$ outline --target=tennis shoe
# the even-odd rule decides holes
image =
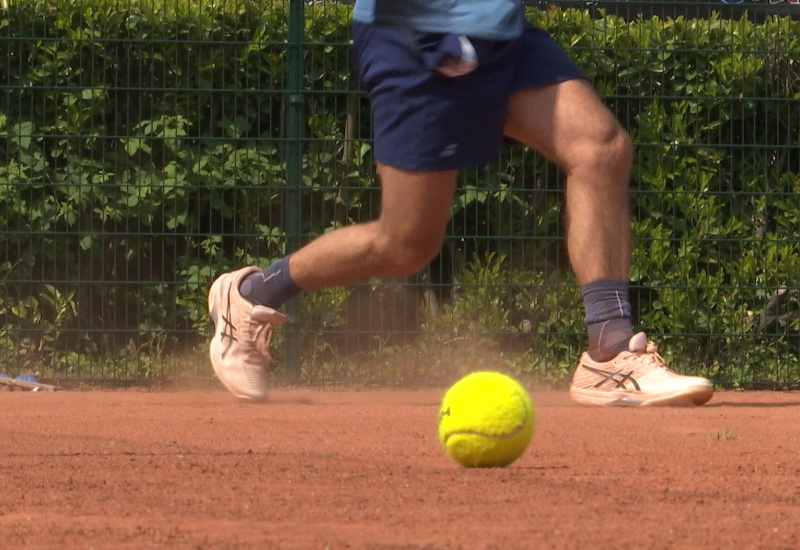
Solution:
[[[671,370],[666,366],[662,357],[658,354],[656,345],[647,339],[646,333],[640,332],[630,338],[627,350],[621,352],[611,360],[604,362],[594,361],[588,353],[584,353],[574,374],[570,394],[573,400],[581,405],[602,406],[679,406],[700,405],[710,400],[713,394],[713,385],[703,377],[681,375]]]
[[[215,332],[210,345],[210,358],[215,374],[229,391],[239,398],[245,400],[262,401],[266,399],[267,389],[267,369],[271,359],[268,349],[273,330],[287,321],[287,317],[273,309],[264,306],[254,305],[241,296],[239,287],[246,277],[261,270],[256,267],[247,267],[236,271],[223,274],[214,281],[208,295],[209,312],[215,326]]]

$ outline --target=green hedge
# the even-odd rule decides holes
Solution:
[[[287,1],[197,2],[193,1],[16,1],[0,18],[0,83],[5,90],[0,109],[0,356],[12,358],[17,370],[43,369],[56,378],[73,376],[130,378],[165,375],[152,359],[201,349],[209,332],[204,293],[215,274],[248,263],[263,265],[286,252],[285,212],[287,208],[285,142]],[[748,21],[647,19],[628,22],[614,16],[593,17],[588,11],[551,9],[528,14],[566,47],[632,134],[637,145],[633,179],[635,254],[632,274],[638,323],[656,335],[676,368],[707,374],[719,382],[792,381],[800,377],[800,328],[798,320],[800,174],[800,22],[778,17],[756,25]],[[447,255],[415,280],[420,286],[377,284],[315,293],[303,299],[304,379],[449,377],[470,342],[495,354],[511,371],[563,382],[583,344],[582,310],[563,248],[560,173],[537,155],[509,143],[497,163],[464,173],[454,209]],[[333,3],[306,5],[303,83],[306,120],[301,201],[303,240],[339,225],[369,218],[378,210],[369,136],[368,103],[359,92],[349,55],[349,7]],[[360,323],[354,302],[374,286],[371,321]],[[413,367],[392,367],[398,355],[415,358]],[[284,347],[278,338],[276,354],[280,366]],[[441,298],[431,306],[430,289]],[[403,339],[386,336],[403,329]]]

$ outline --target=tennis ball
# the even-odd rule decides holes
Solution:
[[[480,371],[469,374],[454,384],[444,395],[438,417],[438,432],[440,441],[450,456],[461,465],[469,467],[503,467],[509,465],[524,453],[532,437],[535,417],[532,402],[526,390],[512,378],[497,372]]]

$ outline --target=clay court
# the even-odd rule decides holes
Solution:
[[[321,392],[275,391],[271,403],[242,404],[223,391],[157,392],[0,392],[3,423],[0,429],[0,539],[4,548],[759,548],[796,548],[800,546],[800,395],[793,393],[718,393],[707,406],[687,409],[590,409],[573,406],[564,393],[532,393],[539,415],[532,445],[522,458],[506,469],[466,469],[455,464],[439,447],[435,426],[441,392]]]

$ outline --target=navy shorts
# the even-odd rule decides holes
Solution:
[[[518,40],[498,42],[480,41],[479,66],[473,72],[457,77],[444,76],[426,65],[416,43],[408,34],[391,27],[353,22],[354,50],[363,87],[368,91],[372,106],[375,157],[380,163],[399,168],[418,171],[445,171],[481,165],[497,159],[503,138],[503,131],[509,97],[516,91],[585,77],[583,73],[545,31],[529,25]]]

